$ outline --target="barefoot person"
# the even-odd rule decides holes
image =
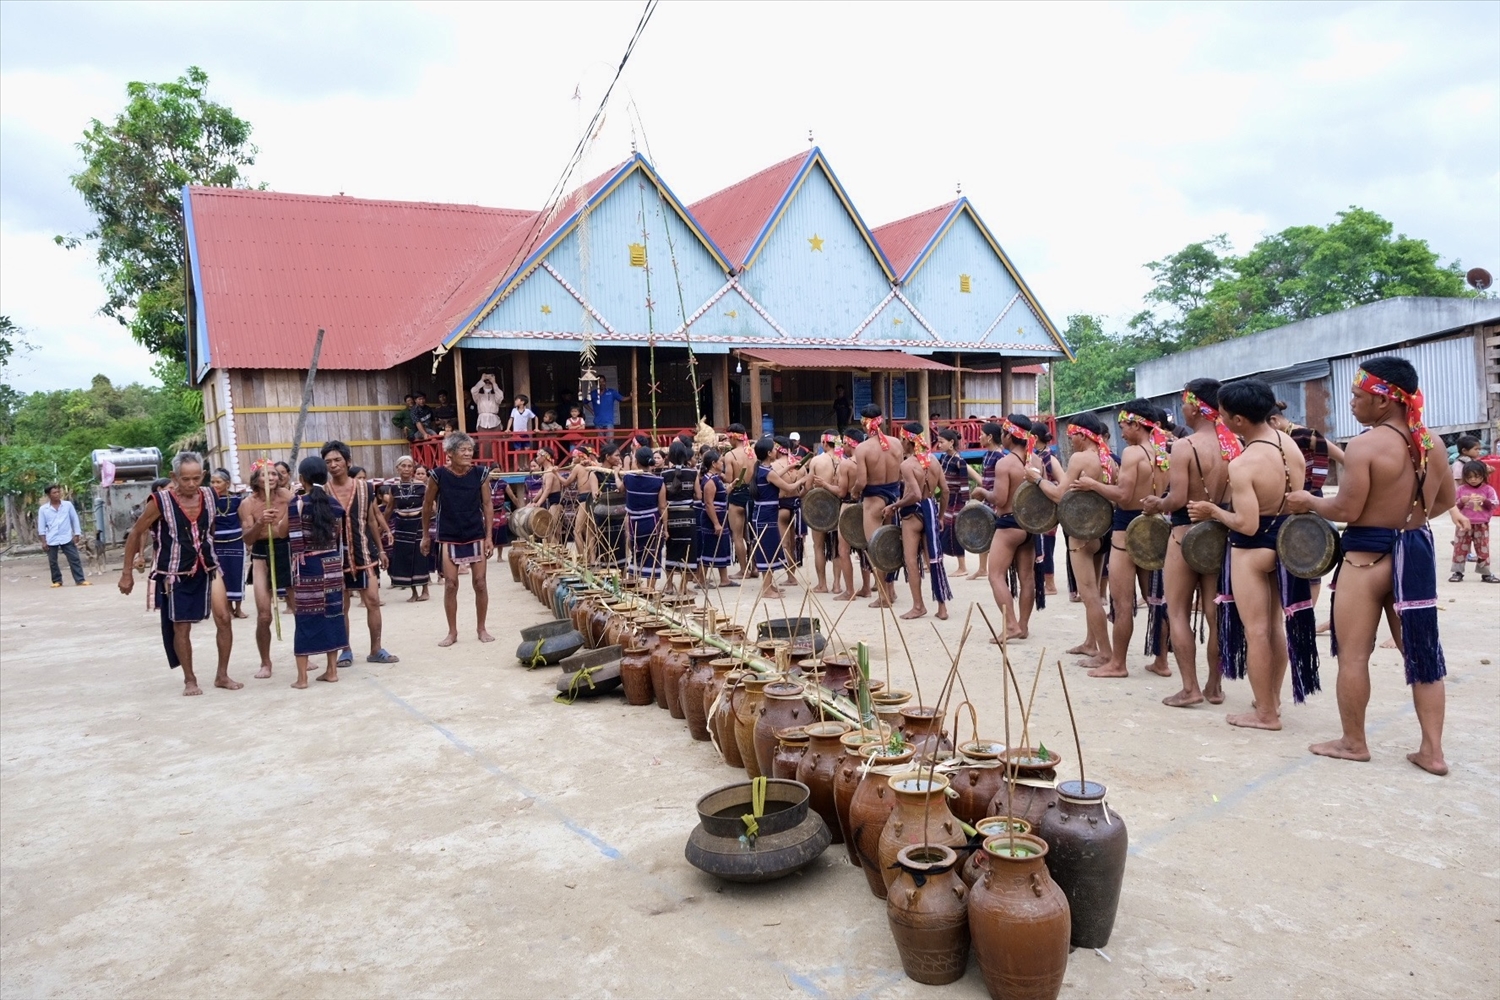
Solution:
[[[1112,648],[1101,592],[1100,581],[1108,551],[1108,535],[1100,539],[1068,538],[1068,553],[1087,623],[1085,641],[1067,651],[1071,654],[1084,656],[1088,665],[1098,668],[1109,662]],[[1066,429],[1072,452],[1062,476],[1056,484],[1044,479],[1040,470],[1033,467],[1027,470],[1027,478],[1038,484],[1045,494],[1059,503],[1075,483],[1086,481],[1114,484],[1118,478],[1119,468],[1111,453],[1108,432],[1102,420],[1090,412],[1076,416]]]
[[[1243,450],[1238,438],[1219,419],[1219,383],[1211,378],[1189,381],[1182,394],[1182,410],[1191,434],[1174,442],[1172,448],[1168,491],[1164,497],[1146,497],[1142,508],[1149,514],[1170,513],[1172,528],[1163,574],[1172,648],[1182,681],[1182,690],[1162,700],[1168,707],[1186,707],[1207,701],[1216,705],[1224,700],[1218,653],[1217,615],[1213,611],[1218,582],[1213,575],[1199,575],[1184,559],[1180,543],[1191,526],[1187,504],[1196,500],[1222,505],[1228,486],[1228,463]],[[1196,666],[1197,643],[1191,621],[1194,597],[1208,624],[1207,683],[1200,687]]]
[[[1231,529],[1219,589],[1219,653],[1222,671],[1234,678],[1248,673],[1255,701],[1251,711],[1227,716],[1231,726],[1280,730],[1281,687],[1291,665],[1294,698],[1298,703],[1320,688],[1315,627],[1308,582],[1292,576],[1282,566],[1276,550],[1277,536],[1288,514],[1289,496],[1305,482],[1305,467],[1295,441],[1268,423],[1277,400],[1265,381],[1249,379],[1220,387],[1219,404],[1226,426],[1244,441],[1244,449],[1227,467],[1232,511],[1208,500],[1188,502],[1189,516],[1194,522],[1213,518]]]
[[[214,617],[218,660],[215,687],[234,690],[244,687],[227,674],[232,640],[230,613],[213,546],[214,491],[202,485],[203,463],[195,452],[180,452],[173,458],[171,485],[149,495],[127,539],[118,590],[127,595],[132,592],[134,560],[148,531],[158,524],[156,549],[150,576],[154,606],[159,610],[163,642],[169,668],[182,667],[185,696],[202,694],[196,679],[191,634],[192,624]]]
[[[912,596],[912,608],[900,616],[904,619],[916,619],[928,614],[921,590],[923,556],[928,559],[938,619],[947,620],[946,602],[952,597],[943,566],[938,531],[939,514],[934,496],[941,491],[943,478],[941,469],[926,452],[926,434],[920,422],[913,421],[902,425],[901,436],[905,455],[901,467],[903,492],[896,504],[896,521],[901,527],[905,568]]]
[[[772,467],[777,451],[774,439],[763,438],[753,445],[757,463],[754,472],[752,496],[754,504],[749,527],[751,532],[751,563],[761,576],[761,598],[779,598],[783,594],[775,586],[775,571],[786,566],[787,562],[779,524],[780,502],[783,489],[793,488],[793,484],[787,483]]]
[[[744,425],[737,423],[728,425],[727,436],[730,447],[723,453],[724,477],[727,485],[728,523],[738,571],[729,575],[735,579],[754,575],[750,565],[747,528],[752,501],[752,486],[756,462],[753,444],[747,440]]]
[[[866,438],[861,428],[851,427],[843,432],[843,458],[837,466],[836,477],[832,482],[823,484],[841,501],[841,515],[844,507],[860,504],[855,485],[858,475],[858,466],[853,456],[858,447]],[[837,541],[838,549],[836,577],[841,573],[845,583],[844,590],[835,593],[834,600],[847,601],[871,596],[871,569],[866,551],[862,548],[857,551],[861,572],[861,589],[856,593],[853,581],[853,549],[846,537],[839,533]]]
[[[257,611],[255,637],[261,664],[255,678],[264,679],[272,677],[272,662],[270,648],[274,605],[287,596],[287,584],[290,579],[290,556],[287,541],[287,506],[293,494],[282,484],[278,467],[258,462],[250,477],[251,492],[241,504],[239,512],[245,541],[250,544],[251,577]],[[271,556],[274,551],[274,580]]]
[[[855,450],[855,490],[861,498],[865,535],[868,540],[893,512],[892,506],[901,494],[901,451],[892,449],[893,441],[880,429],[883,422],[882,410],[878,405],[868,404],[861,410],[861,421],[867,437]],[[879,596],[871,607],[890,607],[893,599],[891,583],[882,573],[875,578]]]
[[[444,608],[449,631],[438,645],[445,648],[457,642],[458,566],[469,564],[475,603],[477,636],[480,642],[492,642],[495,638],[486,629],[487,604],[487,568],[491,545],[489,527],[492,521],[492,496],[485,471],[474,463],[475,445],[471,437],[460,431],[444,437],[443,446],[449,465],[431,470],[423,505],[421,550],[424,555],[432,550],[433,541],[428,532],[435,510],[438,514],[436,540],[444,583]]]
[[[823,531],[809,527],[814,559],[816,585],[813,589],[813,593],[828,593],[828,564],[833,564],[833,591],[840,591],[840,569],[837,557],[837,530]],[[838,439],[836,431],[826,430],[822,433],[819,452],[808,462],[807,471],[810,487],[815,486],[828,489],[827,483],[836,481],[838,467],[842,459],[842,451],[837,447]]]
[[[228,470],[216,469],[211,479],[211,486],[215,495],[214,546],[232,618],[247,618],[242,609],[246,579],[246,551],[243,527],[238,513],[244,495],[230,493],[232,481]]]
[[[1365,359],[1355,376],[1350,411],[1368,429],[1347,444],[1338,494],[1324,499],[1301,491],[1288,499],[1293,511],[1311,511],[1348,525],[1342,537],[1343,557],[1334,574],[1333,633],[1338,666],[1337,694],[1343,733],[1340,738],[1309,747],[1314,754],[1359,761],[1371,759],[1364,723],[1370,692],[1369,661],[1382,608],[1393,603],[1400,621],[1399,642],[1421,732],[1421,745],[1407,760],[1438,776],[1448,772],[1441,744],[1445,707],[1445,660],[1438,633],[1436,555],[1428,519],[1446,512],[1454,503],[1454,483],[1447,469],[1442,441],[1429,433],[1422,421],[1423,399],[1416,370],[1404,359],[1388,356]]]
[[[1030,447],[1030,421],[1025,415],[1013,414],[1000,422],[985,423],[982,431],[987,449],[981,486],[973,491],[972,496],[989,504],[994,514],[994,532],[989,552],[988,578],[993,596],[1006,621],[1006,638],[1025,639],[1029,633],[1029,619],[1035,603],[1035,550],[1030,534],[1016,522],[1013,509],[1015,491],[1026,478]],[[1014,570],[1018,579],[1018,595],[1012,595],[1007,575]]]
[[[634,469],[623,476],[629,556],[628,573],[631,579],[644,581],[643,591],[650,593],[657,578],[661,576],[668,504],[664,477],[654,472],[656,455],[649,446],[640,446],[634,453]]]
[[[967,571],[966,560],[967,552],[958,541],[955,530],[955,517],[970,500],[971,479],[975,473],[961,455],[962,440],[958,432],[950,427],[938,431],[938,459],[944,476],[944,503],[942,512],[941,543],[943,554],[957,557],[956,573],[962,577]]]
[[[700,461],[697,494],[700,501],[698,557],[699,561],[699,583],[705,587],[736,587],[740,585],[728,579],[728,569],[732,556],[732,546],[727,523],[728,497],[723,478],[723,464],[720,452],[710,446],[703,453]],[[708,577],[710,570],[717,571],[717,582],[711,582]]]
[[[924,432],[915,444],[924,479],[921,506],[923,554],[928,562],[933,598],[937,606],[935,616],[940,620],[948,620],[947,603],[954,598],[944,563],[944,552],[941,539],[942,521],[942,507],[946,482],[944,468],[927,453],[927,436]],[[912,433],[908,424],[908,433]]]
[[[348,646],[347,612],[348,604],[346,555],[342,551],[349,534],[345,509],[329,492],[329,467],[324,459],[309,455],[299,463],[298,472],[302,488],[288,506],[288,539],[291,556],[291,588],[295,619],[294,651],[298,673],[292,688],[307,689],[310,656],[325,655],[325,671],[315,679],[322,682],[337,682],[339,656]]]
[[[430,558],[421,552],[421,517],[426,485],[415,478],[416,462],[409,456],[404,456],[396,462],[398,480],[387,488],[385,515],[391,528],[392,544],[388,562],[388,567],[392,588],[411,590],[407,603],[429,600]]]
[[[389,560],[383,548],[375,544],[373,539],[378,538],[386,545],[393,543],[392,533],[375,498],[374,488],[367,481],[354,479],[349,476],[350,448],[345,442],[335,440],[324,443],[321,456],[326,468],[326,490],[337,502],[343,513],[345,576],[342,598],[346,617],[351,597],[357,592],[362,594],[370,640],[370,651],[366,658],[369,663],[398,664],[399,658],[385,650],[381,642],[383,626],[377,567],[389,568]],[[353,651],[347,648],[339,654],[339,666],[352,666]]]
[[[1090,670],[1090,676],[1108,678],[1128,676],[1127,660],[1133,629],[1136,605],[1137,567],[1125,544],[1125,533],[1131,523],[1140,516],[1143,499],[1152,494],[1153,478],[1158,466],[1158,452],[1152,436],[1160,430],[1156,418],[1158,411],[1149,401],[1138,398],[1123,404],[1118,419],[1124,441],[1118,478],[1114,484],[1084,477],[1073,483],[1072,490],[1092,490],[1109,500],[1115,507],[1110,538],[1108,574],[1110,603],[1114,612],[1108,661]]]

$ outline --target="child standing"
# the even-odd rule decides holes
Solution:
[[[585,421],[578,406],[572,406],[565,424],[565,429],[570,431],[579,430],[584,430],[586,426]]]
[[[1463,515],[1463,523],[1457,527],[1454,542],[1452,572],[1450,582],[1462,582],[1467,557],[1471,546],[1473,550],[1481,580],[1488,583],[1500,583],[1500,578],[1490,573],[1488,524],[1500,500],[1494,488],[1486,483],[1490,468],[1481,461],[1470,461],[1464,464],[1463,483],[1457,488],[1454,509]]]
[[[294,646],[298,675],[294,688],[305,689],[310,655],[326,654],[327,668],[316,680],[333,683],[338,680],[336,661],[339,652],[348,645],[347,623],[344,613],[343,591],[344,587],[343,555],[340,542],[343,535],[344,509],[327,490],[328,468],[321,457],[310,456],[300,461],[298,471],[304,491],[290,501],[288,513],[288,536],[292,567],[291,591],[296,623]]]

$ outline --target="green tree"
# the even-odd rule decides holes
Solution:
[[[1065,337],[1076,359],[1073,363],[1058,365],[1055,371],[1056,397],[1054,401],[1045,380],[1042,387],[1043,409],[1056,414],[1068,414],[1129,398],[1135,393],[1135,367],[1142,362],[1161,355],[1163,351],[1152,335],[1113,335],[1105,331],[1102,317],[1085,314],[1076,314],[1069,317]]]
[[[134,338],[159,356],[180,360],[185,357],[185,234],[181,190],[184,185],[243,186],[242,168],[252,165],[258,148],[250,144],[251,125],[205,96],[209,77],[195,65],[175,82],[155,84],[132,82],[127,86],[128,104],[111,125],[93,118],[79,145],[85,169],[69,178],[94,216],[94,228],[82,237],[58,235],[57,242],[70,248],[92,241],[105,279],[107,297],[101,311],[129,328]]]
[[[0,445],[7,441],[13,427],[14,417],[23,397],[11,387],[7,378],[11,360],[18,352],[23,353],[31,349],[22,329],[7,315],[0,315]]]

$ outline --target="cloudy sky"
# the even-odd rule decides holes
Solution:
[[[807,147],[809,129],[872,226],[948,201],[960,182],[1057,321],[1082,310],[1124,321],[1150,284],[1143,263],[1224,231],[1240,249],[1285,226],[1327,222],[1352,203],[1378,212],[1449,259],[1500,273],[1500,4],[1098,4],[692,3],[662,2],[627,70],[581,178],[628,156],[633,133],[680,196],[691,201]],[[21,389],[85,385],[96,371],[121,379],[148,378],[149,358],[119,326],[95,313],[104,298],[90,252],[55,247],[54,234],[85,232],[90,220],[66,178],[79,167],[75,144],[90,118],[113,119],[129,80],[168,81],[194,63],[210,74],[210,95],[253,123],[260,154],[250,178],[281,191],[528,207],[541,204],[609,79],[641,10],[637,3],[434,4],[34,3],[0,1],[0,309],[26,328],[36,346],[10,378]]]

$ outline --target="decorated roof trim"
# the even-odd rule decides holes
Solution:
[[[830,183],[837,197],[855,223],[857,229],[889,281],[896,282],[896,275],[894,269],[863,218],[856,208],[819,147],[814,147],[773,209],[766,222],[746,253],[744,262],[738,270],[743,271],[751,267],[760,252],[769,240],[793,199],[815,165],[819,168]]]
[[[1016,284],[1028,307],[1043,325],[1059,348],[1064,352],[1069,361],[1075,360],[1072,351],[1025,281],[966,196],[961,196],[900,279],[900,284],[907,285],[930,257],[936,247],[946,235],[962,214],[967,214]]]
[[[725,255],[647,160],[638,151],[628,160],[588,198],[582,207],[575,211],[527,256],[511,275],[498,282],[494,291],[442,340],[443,347],[450,347],[460,339],[473,333],[476,327],[532,274],[559,243],[576,229],[583,217],[612,194],[637,170],[647,177],[665,202],[705,247],[728,276],[732,268]]]

